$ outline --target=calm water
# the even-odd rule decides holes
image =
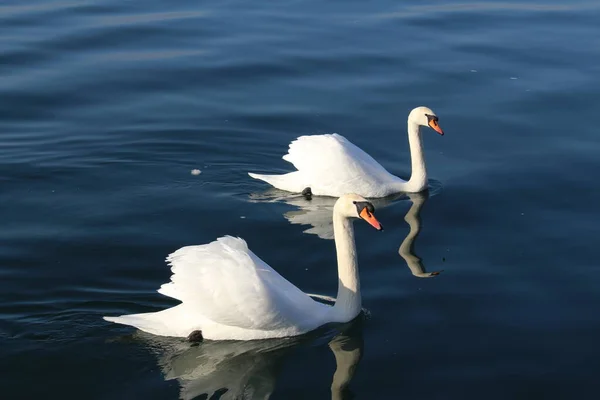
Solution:
[[[297,399],[357,398],[364,399],[543,399],[598,398],[600,268],[598,257],[600,200],[598,118],[600,111],[600,5],[594,1],[324,1],[125,2],[116,0],[4,1],[0,5],[0,386],[3,399],[64,398],[124,399],[232,398],[246,392],[247,398]],[[103,321],[100,316],[160,310],[177,303],[154,292],[170,275],[163,257],[184,245],[205,243],[225,234],[244,236],[253,250],[304,291],[335,295],[337,283],[333,242],[328,239],[329,202],[275,193],[245,172],[289,171],[292,167],[281,159],[290,141],[301,134],[338,132],[363,147],[392,172],[406,177],[410,172],[406,130],[406,114],[418,104],[434,108],[447,135],[423,132],[432,189],[430,195],[393,198],[377,210],[386,231],[382,234],[357,223],[357,238],[366,318],[340,331],[325,331],[297,340],[263,343],[206,343],[196,348],[178,340],[163,340]],[[444,272],[430,280],[417,277],[423,270]]]

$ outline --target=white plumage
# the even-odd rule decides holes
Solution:
[[[205,245],[183,247],[168,256],[167,260],[173,273],[170,282],[162,285],[158,292],[181,301],[182,304],[160,312],[129,315],[118,317],[104,317],[108,321],[135,326],[140,329],[157,335],[185,337],[195,330],[201,330],[204,337],[218,339],[237,339],[293,336],[316,328],[329,307],[315,301],[288,281],[251,251],[243,239],[225,236]]]
[[[183,247],[168,256],[167,260],[173,274],[170,282],[162,285],[158,292],[181,301],[179,305],[157,312],[103,318],[108,321],[133,326],[155,335],[185,337],[198,329],[204,338],[219,340],[246,340],[294,336],[310,331],[330,322],[348,322],[360,313],[360,294],[352,225],[348,218],[359,218],[358,206],[365,207],[366,199],[353,195],[345,195],[337,201],[333,211],[336,240],[338,252],[338,271],[341,282],[348,282],[338,288],[338,302],[332,307],[315,301],[287,280],[252,252],[243,239],[229,236],[222,237],[208,244]],[[373,224],[376,220],[372,217],[366,220]]]
[[[290,144],[288,154],[284,155],[283,159],[293,164],[298,171],[283,175],[262,175],[250,173],[251,177],[263,180],[280,189],[292,192],[302,192],[306,187],[310,187],[314,195],[326,195],[338,197],[346,193],[355,192],[367,197],[383,197],[391,193],[389,182],[402,182],[402,180],[391,174],[369,155],[342,136],[337,134],[326,134],[328,135],[301,136]]]
[[[279,189],[299,193],[309,186],[314,195],[339,197],[346,193],[355,193],[363,197],[372,198],[384,197],[399,192],[418,192],[427,188],[427,178],[419,126],[429,126],[443,134],[437,123],[437,117],[428,107],[416,107],[408,116],[408,135],[411,154],[412,174],[408,182],[390,173],[371,156],[342,136],[337,134],[302,136],[291,142],[288,152],[283,159],[293,164],[297,171],[281,175],[272,175],[249,173],[251,177],[264,181]]]

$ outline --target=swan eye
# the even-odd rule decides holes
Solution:
[[[438,119],[438,117],[434,115],[425,114],[428,119],[428,122],[431,123],[432,121],[437,123]]]
[[[367,215],[373,214],[375,210],[373,205],[369,202],[359,202],[353,201],[353,204],[355,204],[359,215],[366,209]]]

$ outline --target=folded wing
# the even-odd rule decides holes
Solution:
[[[290,143],[288,153],[282,158],[293,164],[302,174],[305,180],[310,183],[314,194],[318,194],[319,190],[340,196],[349,191],[359,193],[377,192],[379,186],[392,179],[397,179],[368,154],[342,136],[337,134],[302,136]]]

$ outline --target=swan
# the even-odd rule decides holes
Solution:
[[[283,175],[267,175],[248,172],[252,178],[262,180],[279,189],[291,192],[299,193],[308,188],[315,196],[326,196],[339,197],[345,193],[354,193],[367,198],[383,197],[400,192],[419,192],[427,188],[427,176],[420,132],[420,126],[428,126],[440,134],[444,134],[438,123],[438,117],[431,109],[422,106],[413,109],[408,116],[408,136],[411,156],[412,174],[409,180],[405,181],[391,174],[368,154],[341,135],[333,134],[301,136],[290,143],[288,153],[282,158],[293,164],[297,170]]]
[[[190,340],[249,340],[295,336],[303,334],[329,323],[345,323],[355,318],[361,312],[361,297],[352,218],[362,218],[379,231],[383,228],[375,217],[373,205],[362,197],[354,194],[347,194],[338,199],[333,210],[334,233],[338,265],[338,292],[335,304],[331,306],[315,301],[279,274],[250,250],[243,239],[225,236],[205,245],[185,246],[166,257],[173,273],[170,282],[162,285],[158,292],[181,301],[179,305],[157,312],[108,317],[103,317],[106,321],[133,326],[143,331],[160,336],[186,337]]]

